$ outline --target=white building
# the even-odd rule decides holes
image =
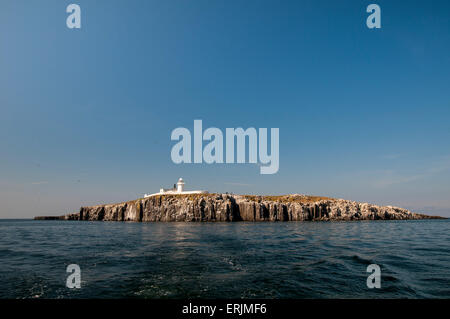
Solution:
[[[144,194],[145,198],[158,195],[167,195],[192,194],[206,194],[209,192],[201,190],[187,191],[184,190],[185,181],[181,178],[180,177],[178,181],[174,186],[174,187],[169,189],[161,188],[159,193],[148,194]]]

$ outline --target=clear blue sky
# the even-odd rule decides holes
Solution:
[[[223,0],[161,1],[1,0],[0,6],[0,218],[16,218],[69,213],[84,205],[130,200],[171,185],[181,176],[187,181],[187,188],[223,192],[262,194],[305,193],[402,206],[421,212],[450,216],[450,1],[251,1]],[[203,119],[203,127],[280,127],[280,169],[276,175],[260,175],[258,165],[172,164],[170,133],[176,126],[192,129],[194,119]],[[71,30],[66,27],[66,5],[78,3],[82,10],[82,30]],[[382,13],[382,29],[371,30],[366,27],[366,6],[371,3],[379,3]]]

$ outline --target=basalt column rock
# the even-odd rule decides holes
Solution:
[[[364,220],[399,220],[437,218],[437,217],[414,213],[402,208],[390,206],[380,206],[340,199],[335,199],[323,197],[302,195],[264,196],[217,194],[187,194],[185,195],[157,195],[123,203],[81,207],[78,213],[74,213],[63,216],[48,216],[38,217],[34,219],[56,220],[122,221],[145,222],[196,222],[271,221],[275,222],[290,221]]]

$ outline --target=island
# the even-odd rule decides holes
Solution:
[[[426,215],[412,212],[406,209],[392,206],[380,206],[348,200],[298,194],[272,196],[242,195],[211,193],[181,193],[157,194],[122,203],[81,207],[79,211],[61,216],[45,216],[35,217],[36,220],[69,220],[92,221],[122,221],[145,222],[225,222],[248,221],[341,221],[364,220],[404,220],[437,219],[442,217]]]

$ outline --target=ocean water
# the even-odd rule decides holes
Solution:
[[[400,221],[243,223],[143,223],[12,220],[0,220],[0,298],[450,298],[450,220]],[[77,263],[81,269],[81,289],[66,288],[66,266]],[[381,268],[381,289],[369,289],[365,283],[369,274],[365,271],[369,264],[378,264]]]

